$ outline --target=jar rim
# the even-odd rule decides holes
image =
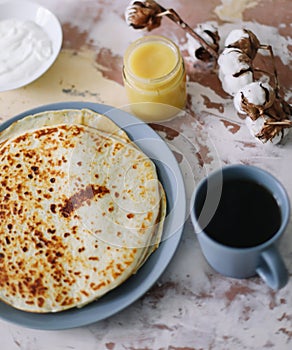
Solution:
[[[157,84],[162,83],[170,79],[175,75],[176,75],[181,66],[182,58],[178,46],[174,42],[167,38],[161,35],[146,35],[131,43],[128,47],[125,53],[124,58],[124,69],[126,72],[128,78],[133,79],[138,82],[142,84]],[[154,78],[144,78],[136,75],[130,68],[128,61],[132,52],[138,47],[148,42],[160,42],[166,45],[172,49],[176,57],[176,63],[174,67],[166,74],[160,77]]]

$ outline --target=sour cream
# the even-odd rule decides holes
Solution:
[[[51,56],[53,53],[52,44],[48,36],[42,28],[33,21],[24,21],[17,19],[9,19],[0,21],[0,85],[10,84],[16,81],[22,80],[34,75]]]

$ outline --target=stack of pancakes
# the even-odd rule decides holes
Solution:
[[[166,211],[166,200],[164,191],[159,181],[154,164],[129,138],[126,133],[108,118],[93,111],[85,110],[70,110],[50,111],[28,116],[14,123],[0,134],[0,296],[0,300],[18,309],[33,312],[56,312],[75,307],[80,307],[97,299],[122,283],[139,269],[160,243]]]

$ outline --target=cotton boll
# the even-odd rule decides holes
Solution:
[[[244,38],[247,38],[248,40],[249,36],[248,34],[245,30],[241,29],[234,29],[236,30],[232,30],[228,35],[225,40],[225,47],[233,46],[233,44]]]
[[[197,26],[194,30],[204,41],[212,47],[213,47],[215,51],[218,51],[219,47],[219,37],[218,32],[216,27],[209,23],[202,23]],[[189,34],[188,33],[186,34],[187,40],[187,49],[189,54],[192,58],[197,59],[204,60],[205,57],[203,57],[204,54],[207,55],[207,52],[197,40]]]
[[[260,43],[257,37],[252,31],[245,29],[236,29],[232,31],[231,31],[227,37],[225,41],[225,46],[229,48],[236,48],[247,55],[251,60],[254,59],[260,46]]]
[[[250,119],[252,118],[247,117],[245,120],[247,126],[252,136],[256,138],[263,143],[269,142],[270,143],[274,145],[281,143],[285,137],[286,137],[289,132],[290,128],[284,128],[280,130],[279,131],[279,132],[275,134],[273,138],[267,139],[261,137],[262,131],[265,125],[265,122],[271,120],[267,115],[263,115],[263,116],[255,120]]]
[[[198,59],[197,58],[195,54],[196,50],[200,48],[201,46],[201,44],[194,38],[188,34],[186,34],[187,40],[187,50],[189,54],[190,57],[194,59]],[[209,43],[205,38],[205,40],[209,45]],[[200,35],[199,32],[198,34]]]
[[[242,88],[253,81],[253,75],[251,71],[246,71],[240,75],[235,77],[232,75],[225,75],[221,73],[219,73],[219,78],[221,81],[222,86],[223,90],[229,94],[229,95],[233,96]]]
[[[136,14],[136,7],[134,5],[135,1],[133,0],[131,0],[125,10],[124,15],[126,22],[128,26],[132,26],[133,24],[132,19]]]
[[[245,88],[241,89],[234,95],[234,99],[233,100],[234,106],[237,112],[243,114],[247,114],[246,111],[245,112],[242,108],[242,105],[243,91],[241,91]]]
[[[265,105],[266,107],[267,108],[271,106],[274,101],[275,96],[273,88],[268,84],[267,83],[263,83],[259,81],[256,81],[244,87],[241,91],[246,99],[247,99],[249,103],[253,103],[255,105]]]
[[[161,12],[161,8],[156,2],[151,0],[143,1],[137,1],[131,0],[125,11],[125,15],[126,23],[131,27],[135,29],[147,30],[150,31],[160,26],[162,18],[156,15]]]
[[[218,64],[219,68],[218,75],[221,81],[223,89],[229,94],[233,96],[242,88],[253,81],[253,75],[251,67],[251,62],[249,58],[243,53],[240,50],[232,48],[225,48],[218,59]]]
[[[259,134],[263,127],[265,122],[264,118],[259,118],[255,120],[250,119],[252,118],[247,117],[245,120],[247,126],[250,132],[253,137],[256,137],[257,134]]]
[[[262,114],[264,110],[272,106],[275,99],[275,94],[273,89],[268,83],[264,83],[257,81],[249,84],[245,86],[236,93],[234,97],[234,105],[236,109],[239,113],[248,114],[254,119],[258,117],[258,115]]]
[[[225,75],[235,75],[241,72],[242,71],[250,69],[251,65],[251,62],[249,58],[241,51],[237,49],[231,48],[225,48],[218,58],[218,63],[220,71]]]

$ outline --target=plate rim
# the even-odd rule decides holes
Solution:
[[[148,259],[144,265],[140,268],[136,274],[105,295],[100,299],[107,300],[113,298],[114,309],[110,311],[105,312],[103,316],[97,315],[93,311],[98,308],[98,301],[90,303],[79,309],[75,308],[56,313],[40,314],[27,312],[16,309],[0,301],[0,307],[9,310],[9,313],[5,315],[1,311],[0,319],[28,328],[43,330],[62,330],[85,326],[101,321],[113,316],[128,307],[143,296],[157,281],[166,269],[173,257],[177,249],[181,239],[186,218],[186,195],[183,176],[180,168],[172,152],[164,140],[147,124],[130,114],[118,108],[103,104],[91,102],[68,101],[48,104],[36,107],[16,115],[0,124],[0,132],[8,127],[14,122],[32,114],[50,110],[73,109],[78,109],[87,108],[99,113],[106,115],[127,132],[127,127],[136,126],[140,126],[155,139],[162,143],[164,148],[168,152],[167,157],[170,157],[172,166],[174,164],[176,168],[174,172],[176,176],[178,191],[180,221],[179,225],[176,229],[175,233],[163,240],[158,248]],[[147,270],[152,262],[154,262],[150,280],[148,275],[142,279],[142,283],[136,286],[134,293],[130,289],[130,298],[125,294],[121,303],[115,304],[115,297],[120,289],[127,289],[132,280],[141,278],[144,270]],[[135,143],[135,130],[133,135],[129,135]],[[77,312],[77,317],[72,317],[71,314],[76,315]],[[161,262],[161,256],[165,257]],[[155,266],[158,260],[159,265]]]
[[[0,12],[2,7],[7,5],[13,8],[15,5],[15,13],[22,12],[19,9],[20,6],[29,6],[33,8],[35,12],[40,9],[47,12],[53,21],[52,22],[57,33],[57,36],[53,39],[48,31],[46,31],[42,25],[41,27],[46,33],[49,37],[51,41],[53,49],[53,52],[50,58],[38,69],[33,73],[31,77],[26,78],[17,80],[7,84],[0,85],[0,92],[5,92],[17,89],[25,86],[35,81],[48,71],[50,67],[54,64],[61,50],[63,41],[63,32],[61,23],[57,16],[50,10],[46,7],[38,3],[28,0],[18,1],[20,0],[7,0],[0,2]],[[12,17],[4,17],[0,16],[0,20],[8,19]],[[21,19],[25,19],[25,18],[21,16]]]

